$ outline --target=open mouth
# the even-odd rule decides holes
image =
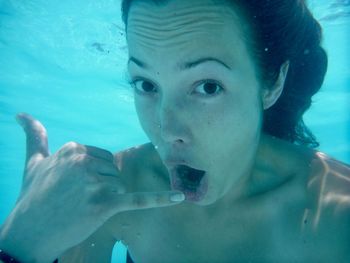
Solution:
[[[176,169],[178,175],[184,184],[186,186],[190,189],[191,189],[195,190],[199,185],[199,184],[205,173],[205,171],[195,169],[185,165],[179,165]]]
[[[191,201],[199,201],[204,198],[207,192],[208,188],[208,180],[205,171],[196,169],[185,165],[176,165],[171,171],[171,184],[173,189],[181,191],[185,194],[186,200]]]

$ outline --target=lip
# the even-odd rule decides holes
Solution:
[[[165,158],[163,161],[164,165],[170,170],[175,169],[173,168],[179,165],[185,165],[198,170],[204,170],[194,165],[193,166],[193,162],[186,161],[186,159],[184,158]]]
[[[166,157],[162,160],[166,163],[180,163],[185,162],[185,163],[187,162],[185,157],[177,156],[168,156]]]
[[[191,202],[198,202],[205,198],[207,194],[208,190],[208,176],[206,172],[205,173],[198,186],[193,189],[187,187],[179,177],[176,171],[176,167],[173,167],[169,169],[170,181],[172,190],[177,190],[183,192],[185,196],[185,200]]]
[[[167,167],[172,168],[177,165],[186,165],[190,166],[189,165],[186,161],[183,160],[185,159],[167,159],[162,162],[167,166]]]

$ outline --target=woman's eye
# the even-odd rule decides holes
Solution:
[[[197,86],[197,89],[196,87],[197,92],[206,95],[214,95],[220,93],[223,89],[219,84],[214,81],[212,81],[208,80],[204,82]]]
[[[220,84],[213,80],[206,80],[196,86],[195,91],[200,94],[210,96],[214,96],[218,94],[223,91],[223,89]],[[136,79],[129,82],[129,84],[137,91],[143,93],[147,93],[156,92],[156,88],[154,84],[152,82],[140,79]]]
[[[142,80],[134,80],[128,83],[138,91],[146,93],[153,92],[155,89],[155,87],[151,82]]]

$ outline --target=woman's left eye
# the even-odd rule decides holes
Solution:
[[[205,81],[199,84],[196,88],[197,92],[201,94],[214,96],[222,92],[223,90],[223,89],[220,84],[215,81],[211,80],[205,80]]]

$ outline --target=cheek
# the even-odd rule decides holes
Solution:
[[[207,159],[212,161],[214,166],[218,163],[224,162],[229,164],[237,160],[236,166],[238,165],[246,159],[250,159],[255,152],[256,146],[259,140],[261,130],[262,116],[262,109],[258,99],[249,101],[239,100],[222,104],[218,108],[219,110],[213,110],[207,115],[206,128],[198,124],[197,128],[198,133],[203,133],[203,142],[206,152],[216,153]]]
[[[225,140],[227,143],[227,140],[237,139],[237,137],[244,137],[250,133],[256,133],[260,126],[262,111],[262,107],[258,98],[249,98],[250,100],[239,99],[237,98],[223,101],[214,105],[208,105],[197,111],[193,116],[193,126],[200,132],[206,133],[211,136],[216,140]]]
[[[262,116],[261,108],[256,106],[246,107],[242,106],[237,107],[233,107],[232,110],[228,109],[224,111],[221,117],[217,119],[213,118],[212,123],[212,127],[208,127],[207,132],[207,138],[204,148],[202,152],[206,152],[206,158],[208,167],[212,172],[213,178],[211,178],[213,186],[219,195],[225,193],[232,185],[249,171],[253,164],[258,146],[261,128]]]

